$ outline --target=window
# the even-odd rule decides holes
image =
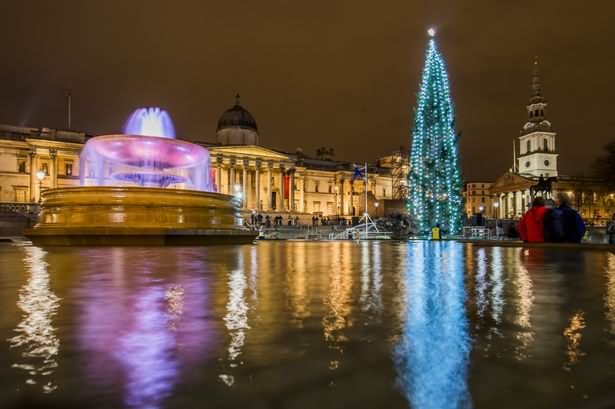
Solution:
[[[328,188],[328,193],[332,193],[332,189],[333,189],[332,185],[329,185]]]
[[[525,163],[525,167],[528,168],[530,167],[530,162],[528,161],[526,162]]]
[[[21,173],[26,173],[26,160],[24,159],[18,159],[18,172]]]
[[[382,196],[386,197],[386,188],[383,188],[382,191]]]
[[[45,162],[41,164],[41,169],[45,174],[46,176],[50,176],[49,175],[48,163]]]
[[[316,181],[314,183],[314,192],[319,192],[319,183],[320,182]]]
[[[543,141],[543,148],[546,152],[548,149],[548,140],[545,138]]]
[[[531,151],[531,141],[528,140],[526,144],[526,151],[529,152]]]
[[[313,212],[320,212],[320,201],[314,201],[313,204]]]
[[[544,163],[545,166],[549,166],[550,163],[549,160],[545,160]]]
[[[335,213],[334,210],[334,203],[332,202],[327,202],[327,214],[329,215],[333,215]]]
[[[65,165],[65,175],[70,176],[72,175],[72,169],[73,165],[72,162],[66,162]]]
[[[485,203],[485,197],[481,197],[481,203]]]

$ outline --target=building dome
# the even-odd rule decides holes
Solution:
[[[258,134],[256,121],[250,113],[240,105],[239,93],[236,97],[235,105],[223,113],[218,122],[216,135],[218,143],[225,145],[258,145]]]
[[[236,128],[249,129],[257,131],[257,124],[250,112],[240,105],[240,97],[238,93],[236,96],[236,101],[235,105],[224,112],[218,121],[217,130],[228,128]]]

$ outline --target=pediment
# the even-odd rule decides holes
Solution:
[[[517,173],[507,172],[496,179],[491,187],[491,192],[493,193],[506,192],[529,189],[529,187],[534,185],[536,182],[529,178],[522,176]]]
[[[258,158],[265,160],[270,160],[287,161],[292,159],[289,156],[270,149],[255,145],[227,145],[223,146],[208,147],[211,156],[218,154],[225,156],[234,156],[239,158],[243,157]]]

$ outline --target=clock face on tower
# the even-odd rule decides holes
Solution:
[[[545,160],[544,163],[545,166],[549,166],[550,163],[549,160]]]
[[[526,169],[527,168],[531,167],[530,166],[530,162],[529,161],[525,162]]]

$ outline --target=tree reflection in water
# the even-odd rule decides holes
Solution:
[[[467,381],[467,374],[470,348],[470,342],[465,307],[466,294],[464,285],[463,258],[463,247],[458,242],[419,242],[410,244],[409,258],[414,262],[408,264],[406,275],[406,317],[402,337],[395,350],[395,360],[400,383],[413,409],[437,409],[468,408],[472,407]]]

